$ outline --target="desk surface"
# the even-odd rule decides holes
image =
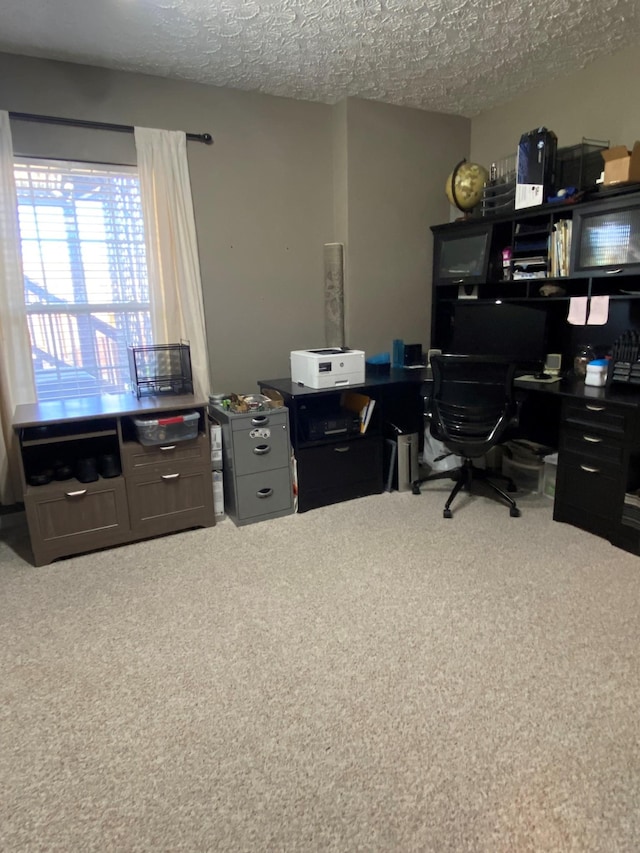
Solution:
[[[640,406],[640,387],[616,384],[606,388],[585,385],[584,380],[566,378],[554,383],[515,380],[514,387],[523,391],[555,396],[599,400],[635,407]],[[353,390],[389,386],[399,384],[418,384],[432,381],[431,369],[426,367],[417,369],[391,369],[387,375],[367,375],[363,384],[341,386],[322,389],[315,389],[292,382],[290,377],[274,379],[258,380],[259,387],[271,387],[294,398],[334,393],[343,390]]]
[[[615,384],[609,387],[599,387],[586,385],[584,380],[573,378],[566,378],[554,383],[515,380],[514,385],[519,390],[563,397],[598,400],[635,407],[640,406],[640,387]]]
[[[367,374],[363,383],[334,386],[328,388],[316,389],[293,382],[290,377],[271,379],[258,380],[258,384],[261,388],[270,387],[293,398],[297,398],[327,394],[332,394],[343,391],[382,387],[405,384],[418,384],[431,379],[431,372],[429,368],[398,368],[390,370],[387,374]]]

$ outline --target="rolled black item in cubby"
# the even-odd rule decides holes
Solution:
[[[99,477],[98,472],[97,461],[95,457],[84,457],[86,458],[81,458],[76,461],[75,474],[77,480],[83,483],[87,483],[97,481]]]
[[[112,453],[104,454],[99,458],[99,471],[101,476],[106,479],[116,477],[120,475],[122,471],[118,454]]]
[[[193,385],[189,342],[182,341],[174,344],[145,346],[131,346],[127,347],[132,386],[138,398],[144,395],[175,394],[193,393]]]

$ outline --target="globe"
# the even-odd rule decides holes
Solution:
[[[481,201],[484,186],[490,178],[486,169],[481,165],[462,160],[454,169],[447,179],[445,187],[446,194],[451,204],[455,206],[466,215]]]

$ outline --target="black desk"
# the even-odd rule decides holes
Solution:
[[[640,506],[636,512],[628,494],[640,489],[640,389],[619,385],[603,388],[584,385],[584,381],[564,379],[554,384],[515,380],[515,386],[522,401],[520,436],[558,448],[559,454],[553,519],[572,524],[600,536],[633,553],[640,554]],[[383,491],[383,440],[388,423],[395,423],[403,432],[423,434],[423,394],[431,379],[431,371],[425,368],[392,370],[387,376],[367,376],[363,385],[317,390],[293,384],[289,378],[258,381],[260,389],[271,388],[279,392],[290,412],[292,441],[298,466],[300,511]],[[376,399],[374,417],[366,435],[328,435],[320,439],[309,440],[308,419],[327,417],[335,408],[344,389],[362,392]]]
[[[260,391],[270,388],[280,393],[289,411],[292,442],[296,457],[298,481],[298,510],[302,512],[333,503],[382,492],[384,488],[384,439],[390,430],[397,428],[403,433],[423,433],[422,385],[430,376],[430,370],[409,368],[392,370],[385,375],[367,375],[364,384],[315,389],[293,383],[290,378],[258,380]],[[339,421],[341,394],[350,391],[364,394],[376,400],[371,421],[365,434],[353,433]]]

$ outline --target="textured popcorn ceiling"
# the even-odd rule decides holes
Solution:
[[[637,42],[640,31],[637,0],[377,0],[2,0],[0,12],[0,47],[1,51],[65,60],[295,98],[333,103],[350,96],[469,116],[506,101],[532,86],[582,68],[594,59]]]

